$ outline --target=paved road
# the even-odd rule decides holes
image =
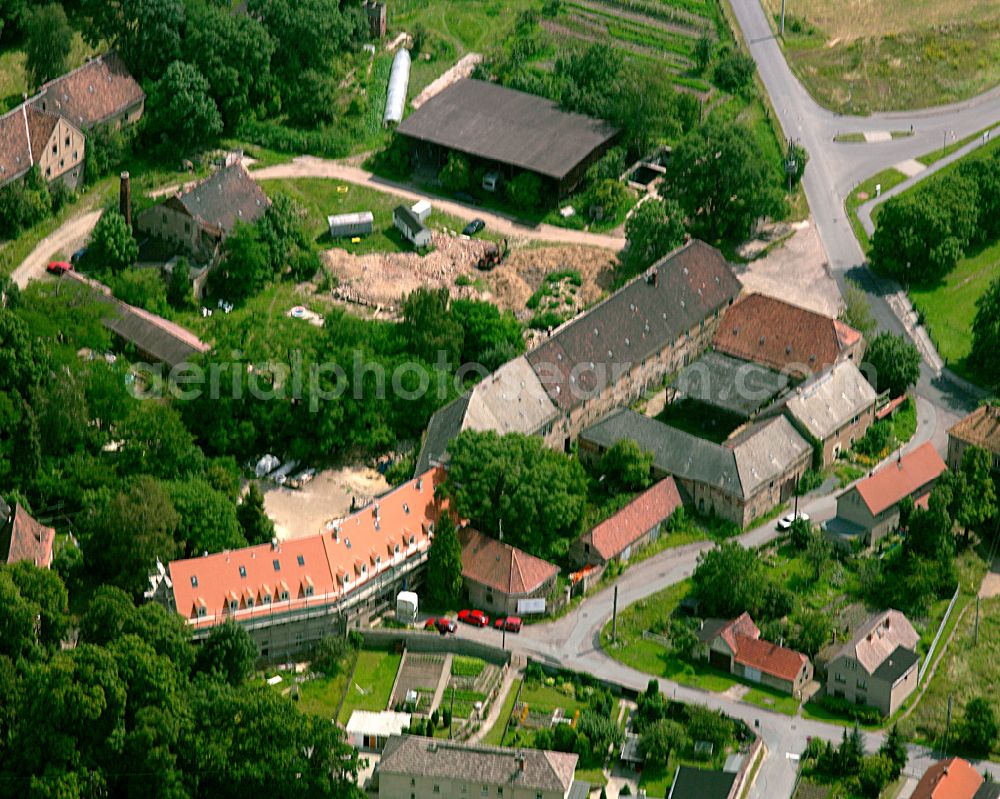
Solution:
[[[251,173],[258,180],[285,178],[324,178],[340,180],[398,196],[412,202],[422,199],[430,199],[439,210],[461,219],[470,220],[477,217],[486,221],[488,228],[509,236],[558,243],[592,246],[620,250],[626,245],[623,237],[607,234],[598,234],[541,224],[532,226],[500,213],[461,203],[429,193],[421,193],[408,186],[379,177],[367,171],[341,162],[309,156],[299,156],[291,162],[255,170]]]
[[[88,210],[69,219],[54,232],[40,241],[34,249],[12,273],[11,278],[23,290],[29,282],[45,274],[45,268],[55,253],[61,252],[68,256],[82,246],[86,241],[101,215],[101,211]]]

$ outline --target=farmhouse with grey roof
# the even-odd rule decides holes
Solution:
[[[685,499],[704,513],[712,512],[743,527],[788,499],[811,462],[813,448],[794,429],[787,419],[779,417],[755,424],[721,444],[702,439],[628,409],[620,409],[580,434],[580,457],[597,459],[621,439],[633,439],[644,449],[654,452],[653,471],[656,476],[672,475],[686,494]]]
[[[456,151],[480,159],[488,165],[499,165],[509,173],[515,169],[533,172],[555,183],[560,193],[566,193],[576,185],[589,165],[595,161],[611,143],[618,131],[605,121],[561,110],[556,103],[544,98],[484,81],[466,78],[456,82],[433,97],[410,114],[397,128],[397,132],[417,144],[418,158],[445,161],[448,151]]]
[[[418,460],[418,468],[444,460],[448,442],[466,428],[542,435],[550,447],[567,449],[586,425],[595,423],[613,410],[629,404],[705,351],[726,309],[739,295],[742,287],[720,251],[694,239],[663,258],[643,274],[583,314],[554,331],[537,349],[512,361],[476,386],[468,398],[456,400],[433,416]]]
[[[578,755],[532,749],[516,749],[448,742],[410,735],[402,736],[393,735],[385,746],[379,767],[379,799],[409,799],[411,795],[422,796],[540,796],[544,799],[569,799],[575,785],[574,776]]]
[[[784,403],[787,415],[805,435],[823,446],[823,465],[831,464],[842,451],[849,448],[862,437],[875,419],[876,392],[854,363],[848,360],[839,362],[799,387]]]

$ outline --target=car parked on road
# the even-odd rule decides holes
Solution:
[[[69,262],[63,261],[52,261],[46,266],[46,271],[52,274],[61,275],[69,271],[73,270],[73,266]]]
[[[76,264],[86,255],[88,248],[84,246],[73,253],[70,260],[72,264]]]
[[[475,218],[467,224],[463,230],[463,234],[470,237],[484,229],[486,225],[485,221],[480,218]]]
[[[500,617],[495,620],[494,627],[498,630],[506,630],[507,632],[518,633],[520,632],[522,625],[522,618],[515,616],[510,616],[506,617]]]
[[[457,625],[454,620],[444,617],[429,619],[425,625],[425,629],[435,628],[442,635],[446,635],[450,633],[454,634],[457,630]]]
[[[799,511],[798,514],[792,513],[780,518],[777,523],[777,528],[780,530],[788,530],[796,520],[809,521],[809,515],[802,511]]]
[[[458,620],[471,625],[479,627],[484,627],[489,625],[490,618],[480,610],[470,610],[466,609],[458,612]]]

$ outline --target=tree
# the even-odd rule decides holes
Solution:
[[[308,69],[303,72],[292,83],[286,83],[283,94],[288,121],[294,125],[307,128],[314,128],[322,124],[334,121],[338,117],[341,92],[336,80],[326,70]]]
[[[795,518],[792,523],[789,529],[789,540],[796,549],[801,550],[806,549],[813,538],[814,534],[812,525],[809,520],[802,518]]]
[[[103,213],[92,232],[87,255],[90,262],[101,272],[107,271],[116,275],[135,264],[138,256],[138,245],[124,217],[116,210],[108,210]]]
[[[212,275],[213,292],[234,302],[241,302],[261,292],[274,278],[275,270],[270,258],[270,252],[262,240],[257,226],[238,223],[223,244],[223,258],[219,268]]]
[[[180,516],[179,528],[187,542],[186,554],[194,558],[204,552],[216,553],[228,549],[238,549],[248,545],[237,518],[236,506],[224,495],[214,489],[201,478],[167,482],[166,487],[172,503]]]
[[[167,285],[166,299],[172,307],[178,310],[188,310],[195,305],[190,274],[190,266],[186,257],[180,257],[172,268]]]
[[[16,661],[22,657],[37,657],[40,644],[34,623],[40,611],[39,605],[23,595],[14,580],[10,569],[0,567],[0,600],[3,604],[4,613],[0,615],[0,655]]]
[[[68,71],[68,58],[72,49],[73,33],[61,4],[57,2],[35,8],[29,15],[24,46],[26,57],[26,69],[34,85],[38,86]]]
[[[987,450],[976,446],[970,446],[965,451],[958,471],[948,474],[957,484],[954,489],[950,512],[954,519],[963,529],[981,531],[997,512],[996,484],[992,472],[992,456]]]
[[[180,519],[162,485],[150,477],[142,476],[114,496],[104,497],[85,521],[81,536],[85,557],[99,576],[137,597],[148,585],[148,574],[158,558],[164,563],[178,556],[182,550],[175,541],[175,535]]]
[[[652,724],[640,735],[640,750],[647,764],[665,766],[669,760],[670,755],[675,752],[683,751],[691,743],[683,726],[674,720],[660,719]]]
[[[867,338],[874,332],[876,325],[866,294],[857,282],[846,278],[845,283],[844,299],[845,305],[839,316],[841,321],[859,331]]]
[[[215,627],[199,650],[195,662],[196,671],[214,675],[235,686],[244,682],[253,674],[255,662],[258,656],[257,647],[247,630],[234,621],[230,620],[225,624]]]
[[[275,535],[274,523],[265,513],[263,496],[256,482],[251,482],[246,494],[237,509],[237,519],[247,541],[252,545],[256,544],[269,543]]]
[[[525,351],[525,345],[521,325],[511,311],[501,312],[494,303],[475,300],[452,299],[450,305],[450,315],[461,327],[464,332],[460,358],[461,364],[480,364],[492,371]]]
[[[894,765],[890,759],[882,753],[863,758],[857,775],[862,795],[871,799],[877,799],[888,784],[894,779],[893,775]]]
[[[337,0],[249,0],[248,9],[250,16],[260,19],[274,42],[274,52],[271,62],[272,69],[278,78],[283,95],[300,75],[310,69],[320,72],[328,71],[336,55],[347,43],[351,32],[340,11]]]
[[[643,450],[634,439],[620,439],[601,458],[599,470],[605,479],[605,486],[608,491],[622,493],[641,490],[649,487],[652,483],[653,451]]]
[[[886,756],[892,765],[891,779],[898,779],[907,762],[908,756],[905,740],[898,729],[898,725],[894,723],[892,727],[887,734],[878,753]]]
[[[804,554],[805,561],[812,566],[814,581],[819,581],[826,566],[830,561],[832,553],[832,547],[829,541],[821,534],[817,532],[812,532]]]
[[[197,66],[207,80],[227,130],[233,130],[257,108],[266,107],[270,99],[272,79],[270,65],[275,48],[275,43],[260,20],[248,14],[233,14],[229,9],[210,4],[192,7],[184,48],[186,60]]]
[[[7,308],[0,308],[0,391],[11,393],[26,391],[43,377],[48,367],[49,356],[43,343],[32,339],[28,326],[20,316]]]
[[[527,211],[537,208],[541,204],[543,187],[541,178],[533,172],[523,171],[506,184],[506,195],[516,208]]]
[[[427,587],[429,596],[433,604],[444,609],[455,607],[460,599],[462,590],[462,572],[461,547],[454,521],[448,512],[441,514],[436,524],[428,559],[427,574]]]
[[[81,9],[91,23],[82,27],[85,40],[93,47],[109,44],[117,50],[135,77],[144,78],[162,75],[168,64],[179,56],[182,32],[185,21],[183,0],[81,0]]]
[[[305,226],[307,211],[284,192],[274,193],[271,204],[256,225],[259,242],[267,249],[270,262],[274,273],[282,273],[297,250],[310,250],[309,236]]]
[[[317,644],[312,651],[310,664],[311,668],[331,677],[337,675],[345,665],[345,661],[352,648],[349,640],[346,636],[334,635],[325,635]]]
[[[706,741],[712,743],[715,751],[722,751],[732,742],[734,731],[734,722],[722,713],[699,705],[692,705],[687,707],[688,718],[687,733],[692,741]]]
[[[128,304],[140,307],[152,313],[163,315],[168,312],[167,303],[167,288],[157,269],[143,269],[129,268],[117,273],[109,283],[115,296]]]
[[[21,561],[8,566],[8,572],[23,598],[38,607],[38,619],[37,637],[38,643],[52,653],[58,649],[69,627],[68,606],[68,594],[65,586],[58,574],[48,569],[42,569],[29,562]]]
[[[978,697],[969,701],[966,705],[961,727],[959,731],[959,737],[962,743],[969,751],[977,754],[986,755],[992,750],[997,741],[1000,730],[990,701],[983,697]]]
[[[471,178],[471,171],[468,159],[459,153],[452,151],[448,156],[445,166],[440,170],[438,178],[442,186],[450,192],[466,191],[470,186]]]
[[[707,124],[687,135],[674,150],[667,164],[666,180],[694,230],[714,241],[722,239],[741,239],[749,234],[758,219],[779,214],[782,210],[781,177],[755,145],[752,132],[743,124],[719,120],[713,117]]]
[[[692,577],[694,594],[700,601],[707,615],[723,618],[734,618],[747,611],[756,618],[760,615],[766,578],[755,551],[744,548],[734,541],[727,541],[699,556],[698,563]]]
[[[460,324],[451,317],[448,308],[450,295],[447,288],[434,289],[421,287],[405,296],[401,308],[403,320],[402,329],[408,344],[408,351],[428,362],[435,363],[443,356],[448,364],[455,364],[459,359],[463,349],[464,333]]]
[[[568,552],[569,543],[579,535],[586,503],[586,476],[579,461],[549,449],[539,437],[510,434],[501,437],[497,433],[465,430],[449,444],[450,464],[445,490],[455,503],[454,508],[460,517],[469,519],[472,526],[489,535],[497,536],[502,526],[506,541],[544,559],[558,559]]]
[[[174,60],[151,89],[147,103],[150,110],[151,121],[147,123],[149,132],[166,148],[178,153],[184,153],[214,140],[223,130],[222,120],[216,102],[211,96],[208,82],[195,65]]]
[[[901,336],[886,332],[882,332],[873,339],[866,353],[866,362],[870,371],[866,376],[878,391],[889,391],[892,396],[902,396],[919,379],[921,358],[916,346]]]
[[[795,648],[803,652],[812,658],[823,648],[830,639],[832,630],[832,624],[829,616],[820,610],[804,609],[796,616],[797,628],[792,637],[792,643]]]
[[[652,199],[640,204],[626,221],[625,227],[627,246],[622,258],[623,267],[626,275],[633,275],[645,269],[683,243],[685,235],[682,210],[674,200]]]
[[[714,68],[712,78],[716,86],[723,90],[732,94],[743,95],[748,94],[753,85],[753,79],[756,67],[753,57],[739,49],[727,48],[718,60]]]
[[[154,402],[141,402],[133,405],[128,415],[118,423],[118,432],[121,443],[118,453],[119,467],[123,474],[150,474],[163,479],[178,478],[199,471],[204,456],[195,444],[192,436],[175,407]]]
[[[992,282],[987,290],[976,302],[976,312],[972,327],[972,349],[969,357],[970,363],[982,376],[989,385],[1000,386],[1000,360],[996,357],[1000,349],[1000,277]]]
[[[858,774],[865,753],[863,741],[859,726],[856,722],[849,735],[845,727],[842,742],[837,753],[841,774],[849,776]]]

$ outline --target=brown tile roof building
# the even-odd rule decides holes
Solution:
[[[876,516],[912,494],[922,487],[934,481],[947,467],[931,442],[927,442],[893,462],[889,463],[872,476],[858,482],[852,490],[856,490],[872,515]]]
[[[47,112],[61,115],[80,128],[88,129],[112,119],[144,101],[145,95],[137,81],[132,77],[116,53],[112,52],[103,56],[95,58],[78,68],[43,85],[38,95],[30,101],[35,107]]]
[[[615,514],[597,525],[583,536],[583,540],[591,545],[592,549],[605,560],[611,560],[657,525],[670,517],[676,509],[683,504],[675,482],[672,477],[666,477],[644,492]]]
[[[515,749],[441,741],[422,737],[408,736],[391,736],[381,756],[380,773],[417,777],[426,777],[466,781],[473,785],[485,785],[516,790],[556,791],[564,795],[572,787],[578,755],[532,749]],[[495,790],[490,795],[499,795]]]
[[[977,446],[996,454],[1000,453],[1000,407],[993,405],[983,405],[958,422],[948,431],[949,435],[971,445]]]
[[[0,524],[6,521],[0,529],[0,557],[9,564],[21,561],[27,561],[40,568],[50,568],[53,557],[54,529],[43,525],[30,516],[20,504],[15,504],[10,520],[0,520]],[[7,508],[6,504],[2,502],[2,507]]]
[[[610,385],[620,366],[640,364],[729,306],[741,292],[741,285],[726,260],[718,250],[698,240],[692,240],[655,263],[643,276],[634,280],[588,311],[562,327],[526,357],[545,386],[554,404],[561,410],[569,410]]]
[[[760,639],[760,631],[748,613],[744,613],[733,620],[707,619],[697,634],[700,641],[709,644],[720,636],[734,655],[735,662],[768,675],[794,683],[799,676],[808,659],[805,655],[794,650]]]
[[[462,576],[507,595],[530,594],[555,577],[561,571],[555,565],[468,527],[461,531],[460,536],[462,543]]]
[[[0,185],[5,184],[28,172],[32,165],[31,152],[29,146],[28,127],[25,116],[24,106],[19,106],[0,117]]]
[[[861,342],[861,334],[842,322],[772,297],[755,293],[744,297],[727,311],[725,319],[716,333],[713,344],[716,350],[744,360],[754,361],[778,370],[792,368],[796,373],[805,374],[820,370],[840,360],[848,350]]]
[[[238,221],[251,224],[264,215],[271,201],[241,163],[237,162],[218,171],[197,185],[167,201],[172,204],[176,202],[185,211],[205,227],[224,234],[230,233]]]
[[[577,167],[606,145],[618,132],[605,121],[563,111],[552,101],[535,95],[506,88],[489,82],[465,78],[445,89],[410,114],[396,129],[399,134],[492,161],[508,164],[561,181]]]
[[[973,799],[984,781],[983,777],[966,761],[959,757],[937,762],[927,770],[912,794],[910,799]]]

